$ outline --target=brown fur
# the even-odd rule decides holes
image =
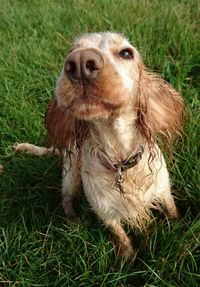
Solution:
[[[149,144],[154,141],[156,133],[162,133],[169,139],[172,132],[178,132],[182,125],[183,104],[183,100],[179,93],[172,88],[167,82],[162,79],[157,75],[147,71],[143,68],[142,75],[140,81],[140,89],[138,97],[138,119],[137,121],[138,127],[147,140]]]
[[[71,153],[75,144],[79,148],[84,140],[87,133],[87,124],[83,121],[76,119],[70,109],[63,108],[58,106],[57,100],[55,98],[50,102],[45,118],[45,125],[48,131],[51,142],[52,145],[62,151],[63,149],[68,151],[68,153]]]
[[[4,168],[0,163],[0,173],[2,173],[4,169]]]

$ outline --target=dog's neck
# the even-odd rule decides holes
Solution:
[[[122,161],[127,158],[136,150],[137,150],[138,146],[142,144],[142,138],[136,126],[136,114],[132,112],[125,111],[116,117],[111,117],[108,119],[99,119],[92,122],[90,126],[90,133],[93,145],[98,149],[105,153],[109,157],[111,161]]]

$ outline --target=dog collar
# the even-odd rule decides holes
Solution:
[[[124,194],[125,192],[123,185],[124,179],[122,172],[133,167],[137,165],[138,163],[142,158],[142,154],[144,153],[144,149],[143,146],[139,146],[138,151],[130,157],[129,158],[125,160],[120,163],[115,164],[113,165],[115,169],[116,175],[116,176],[115,180],[121,194]]]
[[[119,189],[120,193],[124,194],[125,192],[123,185],[124,180],[123,173],[125,171],[137,165],[142,158],[142,154],[144,153],[144,147],[140,145],[137,150],[137,152],[133,154],[128,158],[125,160],[124,161],[113,164],[110,163],[105,153],[103,152],[101,152],[101,156],[99,156],[99,159],[106,168],[115,172],[116,174],[115,182]]]
[[[113,165],[116,170],[120,169],[122,172],[133,167],[138,164],[138,163],[142,158],[142,154],[144,153],[144,149],[143,146],[139,146],[138,151],[133,155],[127,159],[119,163],[117,163]]]
[[[144,152],[144,147],[140,145],[136,153],[132,154],[129,158],[126,159],[121,162],[116,163],[112,164],[108,159],[108,157],[102,150],[100,154],[97,153],[97,157],[98,156],[101,163],[108,169],[114,171],[116,175],[115,180],[116,185],[117,185],[120,192],[120,193],[124,194],[125,192],[123,185],[124,180],[123,171],[125,171],[137,165],[142,158],[142,156]]]

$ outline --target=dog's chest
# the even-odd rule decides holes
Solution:
[[[121,193],[116,181],[117,175],[115,171],[111,170],[102,164],[102,163],[98,158],[96,152],[92,153],[88,147],[83,150],[82,156],[81,177],[85,194],[91,206],[95,211],[102,210],[112,213],[113,210],[118,213],[122,212],[123,209],[129,210],[133,209],[138,203],[142,205],[150,205],[156,198],[158,193],[162,192],[163,186],[168,185],[168,178],[165,163],[158,157],[155,162],[150,171],[148,164],[145,164],[145,158],[148,157],[145,153],[142,161],[136,166],[123,173],[123,181],[122,183],[125,193]]]
[[[130,170],[123,173],[124,179],[122,185],[124,189],[124,195],[120,190],[117,184],[117,173],[103,165],[95,155],[96,154],[91,153],[85,148],[82,157],[81,175],[84,191],[86,196],[92,208],[96,211],[100,210],[103,212],[116,214],[124,211],[124,209],[128,209],[134,207],[136,199],[144,203],[144,197],[146,186],[141,187],[137,182],[136,176],[134,176],[134,170]]]

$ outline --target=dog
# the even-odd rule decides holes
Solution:
[[[117,33],[107,32],[103,33],[90,33],[76,39],[66,58],[60,77],[57,81],[55,97],[51,100],[46,115],[45,122],[52,144],[51,148],[38,147],[27,143],[17,145],[16,150],[25,151],[31,154],[42,155],[55,153],[63,157],[62,203],[67,219],[74,221],[77,217],[73,205],[74,198],[82,183],[84,192],[91,208],[107,227],[111,229],[118,239],[120,254],[130,259],[134,253],[133,244],[124,229],[123,224],[127,223],[133,227],[144,230],[151,218],[151,209],[163,209],[169,218],[178,218],[178,212],[171,192],[169,176],[165,160],[161,151],[157,144],[157,135],[160,134],[166,138],[171,147],[174,133],[179,133],[182,125],[182,117],[184,105],[181,95],[168,83],[158,75],[150,71],[144,66],[139,53],[123,36]]]

